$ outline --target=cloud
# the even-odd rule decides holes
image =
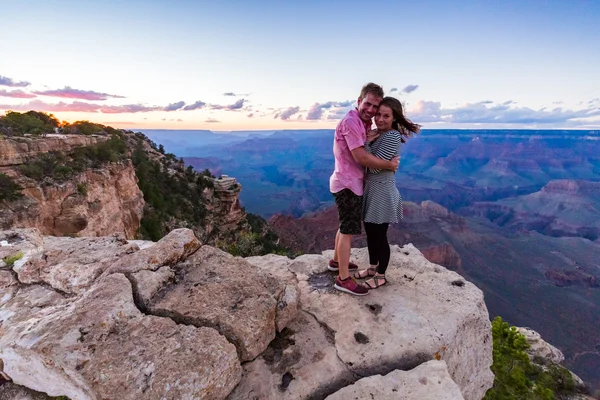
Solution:
[[[566,123],[600,116],[600,108],[589,108],[577,110],[564,109],[560,107],[549,109],[543,108],[536,110],[526,107],[510,107],[506,104],[491,105],[486,102],[480,102],[453,108],[443,108],[439,102],[425,101],[418,101],[408,114],[409,118],[417,123],[432,122],[439,122],[459,124],[466,123],[505,124],[555,124]]]
[[[232,97],[236,97],[243,96],[245,97],[251,95],[248,93],[237,93],[237,94],[233,92],[227,92],[223,93],[223,96]]]
[[[279,118],[282,120],[289,120],[291,116],[298,113],[300,110],[300,106],[295,106],[297,107],[290,107],[280,112],[276,113],[274,117],[275,119]]]
[[[394,92],[398,90],[398,88],[394,87],[390,89],[390,93]]]
[[[402,92],[407,93],[411,93],[420,87],[418,86],[420,85],[408,85],[402,89]]]
[[[332,112],[337,112],[337,109],[342,108],[347,108],[353,105],[355,101],[347,100],[349,101],[337,102],[331,101],[324,103],[314,103],[310,108],[306,116],[306,120],[318,120],[322,119],[324,112],[323,110],[327,110],[332,109]]]
[[[180,109],[185,106],[185,102],[183,101],[178,101],[180,102],[172,103],[170,104],[163,108],[165,109],[162,110],[167,111],[175,111]]]
[[[248,118],[252,118],[254,115],[254,113],[248,113],[247,116]]]
[[[509,100],[504,102],[501,104],[504,105],[516,104],[517,103],[512,100]]]
[[[210,118],[209,118],[204,121],[206,123],[219,123],[222,122],[216,119]]]
[[[38,95],[45,96],[61,98],[79,99],[84,100],[95,101],[99,101],[106,100],[110,98],[125,98],[124,96],[102,93],[94,91],[74,89],[68,86],[64,88],[55,90],[35,91],[33,93]]]
[[[146,106],[139,104],[135,104],[115,106],[109,106],[77,101],[70,103],[58,102],[60,103],[46,103],[40,100],[33,100],[28,103],[16,105],[6,105],[0,104],[0,109],[6,110],[21,111],[38,110],[48,112],[87,112],[94,113],[99,112],[107,114],[128,113],[132,113],[156,111],[162,110],[162,107],[152,106]]]
[[[195,103],[188,105],[183,108],[184,111],[189,111],[203,108],[206,104],[205,102],[200,101],[196,101]]]
[[[213,110],[224,110],[235,111],[243,108],[244,103],[247,103],[248,101],[244,99],[239,99],[234,103],[229,105],[225,105],[211,104],[210,107]]]
[[[14,81],[13,79],[3,76],[0,75],[0,86],[17,87],[25,87],[30,85],[30,82],[22,81]]]
[[[33,98],[37,97],[36,95],[19,90],[8,91],[3,89],[0,89],[0,97],[19,98]]]

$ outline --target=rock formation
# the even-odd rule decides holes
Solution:
[[[29,179],[23,179],[19,181],[23,189],[24,197],[3,207],[0,223],[0,229],[32,227],[38,228],[44,235],[69,236],[105,236],[114,233],[122,233],[128,238],[134,238],[142,217],[144,202],[143,195],[138,186],[134,168],[130,161],[125,163],[112,163],[100,169],[90,169],[59,185],[44,185]]]
[[[490,323],[482,292],[456,273],[427,261],[413,245],[393,246],[389,274],[389,285],[358,299],[332,290],[333,275],[325,270],[331,253],[304,255],[292,260],[277,254],[241,259],[199,242],[190,229],[177,229],[157,242],[129,241],[121,235],[93,238],[43,237],[37,229],[0,231],[0,317],[0,373],[13,381],[11,390],[20,389],[17,385],[52,396],[66,396],[72,399],[272,399],[339,399],[373,392],[392,399],[394,392],[403,398],[481,399],[493,382]],[[361,265],[367,265],[366,249],[354,249],[352,258]]]
[[[0,167],[18,166],[41,154],[53,151],[60,151],[67,152],[78,147],[93,145],[108,138],[108,136],[98,135],[48,135],[43,138],[31,137],[12,137],[10,138],[0,137]]]

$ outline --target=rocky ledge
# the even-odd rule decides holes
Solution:
[[[491,327],[481,291],[456,273],[427,261],[414,246],[393,246],[388,285],[358,299],[332,290],[333,275],[325,270],[331,251],[291,259],[274,255],[241,259],[199,242],[190,229],[176,229],[158,242],[127,241],[121,236],[93,238],[42,237],[36,229],[0,231],[0,327],[0,379],[13,381],[2,386],[39,396],[66,396],[71,399],[285,399],[400,398],[481,399],[493,381]],[[367,265],[366,249],[354,249],[352,259],[360,265]]]

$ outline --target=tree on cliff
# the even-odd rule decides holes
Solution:
[[[500,317],[496,317],[492,324],[493,346],[493,364],[491,368],[495,376],[493,387],[486,394],[483,400],[510,400],[514,399],[533,400],[550,400],[555,398],[555,394],[573,393],[575,389],[575,383],[569,371],[560,365],[549,363],[543,367],[531,362],[526,352],[530,346],[526,341],[525,336],[518,332],[516,328],[503,321]]]
[[[41,135],[54,132],[54,130],[61,124],[53,115],[35,111],[29,111],[25,113],[21,113],[12,111],[7,111],[5,115],[0,116],[0,132],[9,136],[21,136],[26,134],[37,135]]]
[[[10,201],[15,200],[22,196],[21,187],[16,183],[8,176],[0,172],[0,202],[5,200]]]

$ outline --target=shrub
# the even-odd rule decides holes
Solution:
[[[14,255],[3,258],[3,262],[5,263],[8,268],[12,267],[16,261],[17,261],[23,257],[23,253],[20,251],[15,254]]]
[[[491,368],[495,376],[493,387],[489,389],[484,398],[486,400],[507,400],[511,399],[538,400],[547,400],[554,399],[555,395],[571,393],[575,390],[575,383],[570,373],[566,368],[548,361],[544,367],[531,363],[526,352],[529,346],[524,337],[516,328],[503,321],[500,317],[495,317],[492,323],[493,347],[493,364]]]
[[[29,111],[25,113],[21,113],[12,111],[7,111],[5,115],[0,117],[0,128],[3,133],[10,136],[21,136],[27,134],[36,135],[40,135],[54,132],[54,129],[59,126],[59,122],[52,114],[48,114],[35,111]]]
[[[18,184],[14,182],[12,178],[7,175],[0,173],[0,201],[5,201],[3,200],[12,201],[22,197],[21,188]]]
[[[77,189],[78,193],[84,196],[87,195],[87,185],[84,183],[78,183],[77,185]]]

